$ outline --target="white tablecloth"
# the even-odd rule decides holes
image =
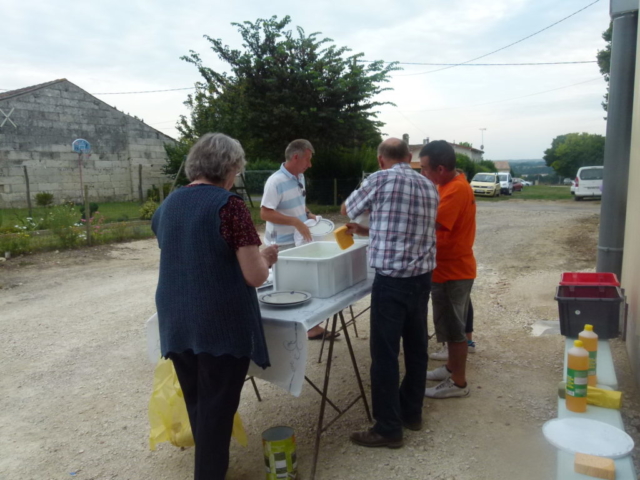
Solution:
[[[371,293],[374,273],[370,271],[367,279],[329,298],[324,299],[314,298],[299,307],[275,307],[261,304],[261,311],[271,367],[263,370],[252,362],[248,374],[275,384],[297,397],[301,392],[305,374],[307,355],[307,331]],[[148,359],[155,365],[160,357],[160,345],[157,314],[154,314],[146,323]],[[268,290],[260,290],[259,295],[270,292]]]

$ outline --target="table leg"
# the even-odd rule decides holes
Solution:
[[[351,305],[349,306],[351,317],[351,321],[353,324],[354,329],[355,333],[355,336],[358,337],[358,333],[353,310],[353,305]]]
[[[356,375],[357,381],[368,418],[371,423],[372,417],[370,411],[368,402],[357,364],[348,331],[347,330],[345,320],[342,311],[340,311],[339,314],[343,330],[345,334],[345,339],[347,344],[353,367],[354,371]]]
[[[322,340],[320,352],[318,359],[318,363],[321,363],[322,359],[322,356],[325,344],[327,337],[326,332]],[[325,333],[327,330],[330,318],[327,318],[327,319],[324,326]]]
[[[313,463],[311,473],[311,480],[315,479],[320,446],[321,437],[323,430],[324,416],[327,399],[328,387],[332,362],[332,358],[338,314],[334,314],[329,342],[328,356],[325,371],[324,385],[323,386],[318,424],[316,435]]]

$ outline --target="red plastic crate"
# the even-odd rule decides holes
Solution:
[[[570,337],[576,337],[584,328],[584,324],[591,324],[600,339],[616,338],[619,334],[619,325],[624,303],[624,299],[620,287],[598,285],[594,286],[582,286],[566,285],[557,287],[555,299],[558,303],[561,334]]]
[[[608,286],[619,287],[620,284],[615,273],[596,272],[564,272],[561,276],[560,286]]]

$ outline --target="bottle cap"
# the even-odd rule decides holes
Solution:
[[[583,343],[581,340],[575,340],[574,342],[574,346],[577,347],[582,348],[584,344]]]
[[[584,330],[589,331],[593,331],[593,326],[589,324],[585,324],[584,329]]]

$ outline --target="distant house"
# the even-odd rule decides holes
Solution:
[[[494,161],[494,164],[497,169],[498,172],[509,172],[511,171],[511,167],[508,161]]]
[[[472,147],[468,147],[449,142],[448,143],[452,146],[456,154],[462,154],[468,156],[472,161],[477,162],[483,160],[482,156],[484,152],[482,150],[476,149]],[[419,159],[419,153],[422,148],[424,144],[415,144],[411,145],[410,143],[409,148],[412,155],[411,166],[413,168],[420,168]],[[425,144],[428,143],[430,139],[426,139]]]
[[[29,87],[0,93],[0,207],[23,207],[27,205],[24,166],[27,170],[32,198],[39,192],[53,193],[55,203],[66,200],[81,201],[79,161],[78,154],[72,151],[72,141],[81,138],[87,140],[92,146],[91,155],[82,162],[83,183],[89,186],[89,194],[92,201],[125,201],[138,199],[140,189],[144,196],[148,188],[166,180],[161,171],[166,162],[165,143],[174,143],[173,139],[136,118],[121,112],[90,94],[65,78]]]

